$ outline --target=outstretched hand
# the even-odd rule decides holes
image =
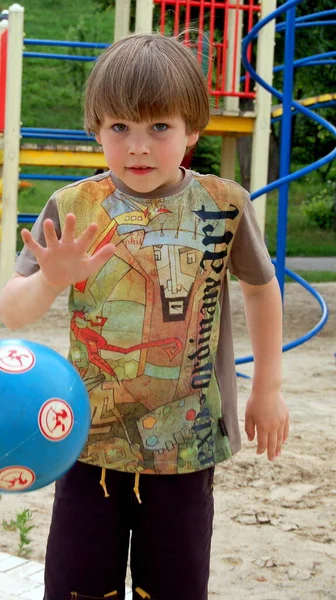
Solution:
[[[66,215],[61,238],[57,237],[52,219],[46,219],[43,223],[43,229],[46,243],[46,247],[41,246],[33,237],[29,230],[23,228],[21,235],[25,244],[34,255],[40,267],[41,273],[47,284],[55,288],[63,289],[74,283],[85,280],[100,269],[114,253],[116,247],[111,244],[106,245],[90,257],[87,252],[93,241],[98,228],[97,224],[91,223],[77,239],[75,236],[76,216],[70,213]]]

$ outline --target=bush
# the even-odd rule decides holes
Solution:
[[[336,228],[336,186],[335,182],[328,181],[324,187],[320,191],[315,194],[310,196],[307,201],[303,205],[303,210],[310,224],[317,225],[321,229],[325,230],[329,229]]]
[[[221,138],[217,136],[201,136],[193,153],[191,169],[202,174],[207,174],[211,173],[215,175],[219,176],[220,172],[221,141]]]

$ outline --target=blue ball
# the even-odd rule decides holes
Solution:
[[[41,344],[23,340],[0,340],[0,493],[18,493],[36,490],[45,486],[56,480],[72,466],[80,454],[88,435],[90,424],[90,408],[88,394],[84,384],[76,369],[64,358],[53,350]]]

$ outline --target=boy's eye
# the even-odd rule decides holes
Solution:
[[[154,124],[153,127],[155,130],[160,132],[165,131],[169,128],[168,127],[166,124],[162,123],[156,123],[158,124]]]
[[[123,132],[127,130],[127,126],[125,124],[119,123],[117,123],[112,126],[112,129],[117,132]]]

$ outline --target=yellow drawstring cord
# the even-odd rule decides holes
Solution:
[[[108,598],[119,595],[118,594],[118,592],[116,590],[104,595],[103,598]],[[78,595],[77,592],[71,592],[71,600],[75,600],[78,599]]]
[[[142,589],[138,587],[134,590],[142,597],[140,598],[149,599],[152,597],[149,594]]]
[[[100,484],[104,490],[105,498],[109,497],[109,493],[108,495],[105,479],[106,475],[106,468],[104,467],[103,466],[102,470],[100,482]]]
[[[142,503],[139,491],[139,482],[140,474],[137,472],[135,475],[135,481],[133,490],[137,499],[140,505]]]
[[[142,502],[139,490],[139,483],[140,475],[141,474],[137,473],[135,475],[135,479],[134,486],[133,490],[137,499],[140,505]],[[107,490],[105,478],[106,478],[106,468],[102,466],[102,469],[100,483],[104,491],[105,498],[109,497]]]

